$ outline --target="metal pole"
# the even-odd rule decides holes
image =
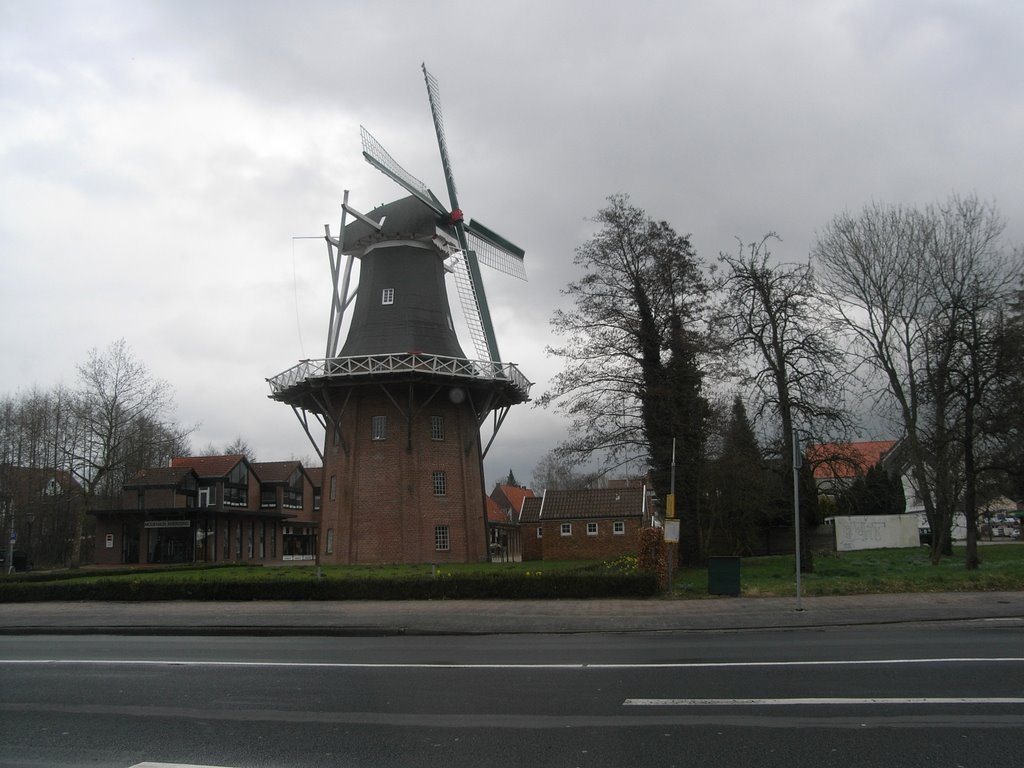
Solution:
[[[10,502],[5,498],[4,506],[9,518],[9,535],[7,553],[7,566],[6,573],[10,574],[14,573],[14,553],[15,535],[14,516],[12,511]]]
[[[799,470],[802,464],[802,458],[800,450],[798,432],[794,429],[792,435],[793,463],[794,503],[795,558],[796,570],[796,611],[802,611],[801,556],[801,530],[799,504]]]
[[[670,475],[670,495],[673,501],[673,516],[675,516],[674,508],[675,500],[675,474],[676,452],[676,439],[673,437],[672,446],[672,455]],[[666,544],[668,587],[668,593],[671,597],[672,591],[672,587],[674,550],[671,544]]]

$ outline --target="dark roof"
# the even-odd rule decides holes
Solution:
[[[124,488],[159,487],[176,487],[181,485],[189,475],[199,478],[190,467],[175,467],[159,467],[140,470],[134,477],[124,484]]]
[[[644,517],[646,488],[625,488],[618,489],[548,490],[543,497],[525,497],[519,518],[520,522],[538,522],[546,520],[557,520]]]
[[[5,463],[0,465],[0,487],[6,485],[11,486],[5,490],[22,494],[43,492],[52,480],[59,485],[62,491],[68,491],[77,489],[81,486],[69,471],[45,467],[23,467]]]
[[[284,483],[288,482],[295,470],[300,468],[305,473],[304,469],[298,460],[291,460],[287,461],[267,462],[253,462],[251,465],[263,483]]]
[[[176,457],[171,460],[171,467],[187,467],[193,469],[200,478],[224,478],[231,472],[240,461],[244,461],[248,464],[244,456],[240,454],[232,455],[189,457]]]

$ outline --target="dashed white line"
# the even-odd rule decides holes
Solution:
[[[861,697],[857,698],[831,697],[810,697],[806,698],[630,698],[624,700],[623,706],[664,706],[687,707],[722,706],[780,706],[825,705],[843,706],[848,705],[993,705],[1017,705],[1024,704],[1024,697]]]

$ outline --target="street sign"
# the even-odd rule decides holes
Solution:
[[[680,536],[680,521],[677,519],[670,519],[665,521],[664,536],[665,543],[678,543]]]
[[[17,536],[16,532],[15,531],[11,531],[10,536],[10,541],[12,544],[16,542]]]

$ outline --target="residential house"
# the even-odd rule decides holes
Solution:
[[[885,462],[891,458],[898,441],[892,440],[840,443],[826,443],[809,445],[806,449],[806,459],[811,463],[815,481],[820,495],[835,497],[844,489],[850,486],[856,478],[865,476],[868,470],[880,462]]]
[[[75,520],[82,508],[81,486],[68,471],[53,468],[16,466],[12,464],[0,464],[0,526],[4,539],[4,555],[12,532],[15,538],[14,546],[16,567],[65,564],[70,556],[71,545],[75,530]],[[91,530],[83,533],[83,552],[91,552]]]
[[[517,562],[522,560],[522,541],[518,518],[525,499],[535,497],[535,493],[530,489],[509,482],[496,484],[490,495],[486,499],[490,560],[500,562]],[[514,479],[510,471],[509,480]]]
[[[264,511],[272,510],[284,517],[292,516],[284,522],[282,532],[282,559],[286,561],[305,560],[315,560],[316,556],[319,510],[319,481],[314,479],[323,473],[314,474],[306,470],[298,460],[274,462],[255,462],[251,465],[260,479],[261,495],[260,509]],[[324,543],[325,553],[333,553],[334,529],[328,529]]]
[[[634,555],[639,551],[638,531],[655,525],[655,516],[648,488],[642,487],[573,490],[548,490],[540,497],[524,497],[518,520],[521,531],[523,560],[540,560],[607,559],[626,554]]]
[[[264,506],[264,489],[257,468],[241,455],[172,458],[170,466],[143,470],[123,486],[120,508],[92,511],[96,519],[96,563],[101,565],[212,562],[281,562],[289,547],[304,559],[312,559],[316,550],[316,526],[312,512],[313,498],[312,483],[303,469],[294,483],[295,469],[269,465],[266,469],[269,478],[266,501],[272,492],[275,503]]]

